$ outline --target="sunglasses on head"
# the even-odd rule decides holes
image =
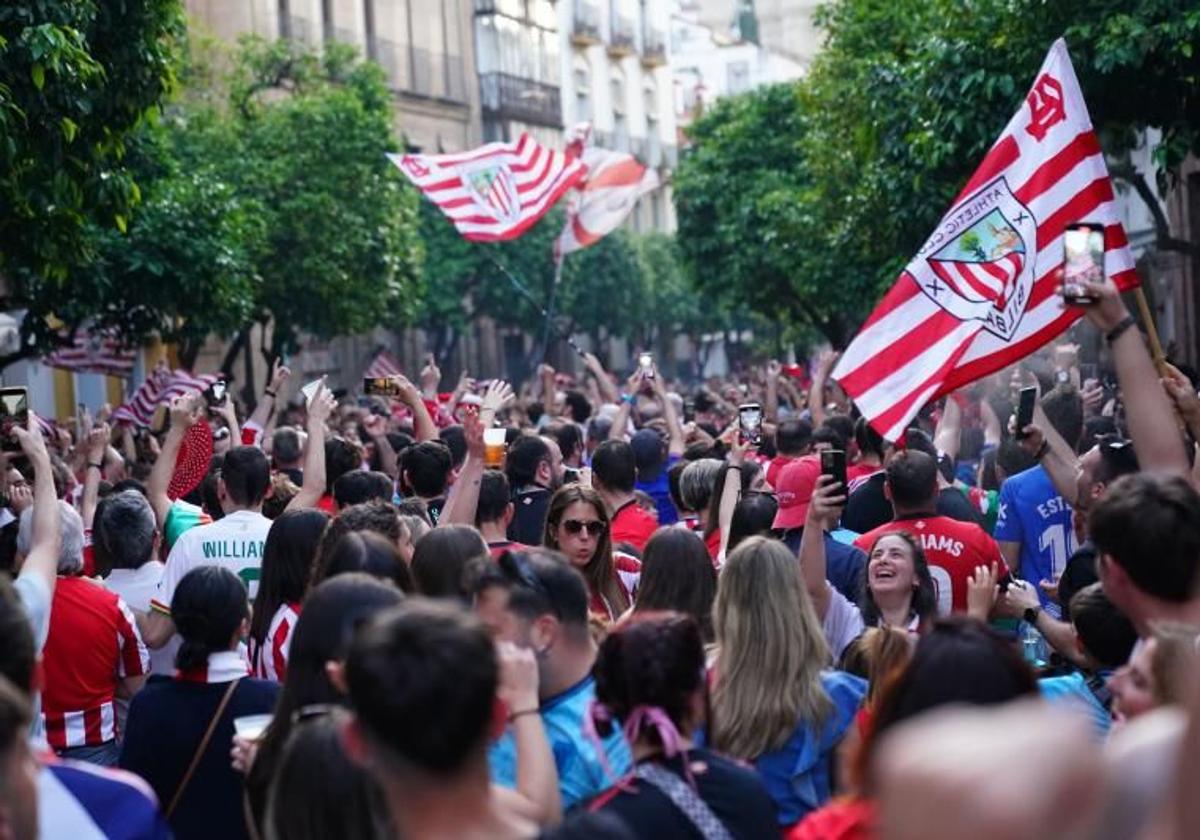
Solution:
[[[596,537],[600,536],[605,531],[607,526],[602,522],[597,520],[583,521],[571,519],[561,521],[562,526],[570,535],[576,535],[586,529],[589,536]]]

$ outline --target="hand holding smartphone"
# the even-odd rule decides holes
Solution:
[[[1104,226],[1097,222],[1078,222],[1066,226],[1063,236],[1064,259],[1063,263],[1062,294],[1064,303],[1073,306],[1088,306],[1097,303],[1097,298],[1087,292],[1086,283],[1101,283],[1105,277],[1104,259],[1105,253]]]
[[[740,430],[744,440],[756,446],[761,443],[762,406],[757,403],[746,403],[739,406],[739,422]]]
[[[836,484],[840,485],[841,493],[848,493],[847,467],[844,450],[832,449],[821,450],[820,456],[821,466],[821,474],[831,476]]]
[[[13,433],[13,427],[28,428],[29,410],[28,390],[24,387],[5,387],[0,389],[0,451],[12,452],[21,451],[20,442]]]
[[[654,370],[652,353],[644,352],[639,355],[639,367],[645,379],[653,379],[655,375]]]
[[[1025,437],[1024,429],[1032,423],[1037,396],[1037,387],[1026,387],[1021,389],[1016,417],[1015,437],[1019,440]]]

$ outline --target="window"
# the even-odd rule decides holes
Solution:
[[[628,150],[628,123],[626,114],[625,86],[623,77],[618,75],[613,77],[610,83],[611,108],[613,116],[613,125],[614,145],[616,150],[623,151]]]
[[[731,62],[727,65],[727,92],[730,94],[737,94],[750,90],[749,65],[747,61],[737,61]]]
[[[577,64],[574,69],[573,76],[575,99],[575,111],[574,118],[576,122],[590,122],[592,118],[591,93],[591,84],[590,73],[586,65]]]
[[[645,162],[652,166],[660,166],[661,149],[657,89],[651,84],[647,84],[643,91],[643,99],[646,124],[646,135]]]

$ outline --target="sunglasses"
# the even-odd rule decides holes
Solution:
[[[585,521],[570,519],[561,521],[561,526],[566,530],[568,534],[575,535],[586,529],[589,536],[594,537],[598,537],[605,532],[607,526],[602,522],[597,520]]]

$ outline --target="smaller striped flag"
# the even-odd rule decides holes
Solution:
[[[402,369],[398,361],[385,349],[379,349],[363,373],[364,378],[388,377],[401,374]]]
[[[128,401],[113,412],[113,421],[121,423],[126,423],[141,427],[149,426],[159,405],[168,405],[174,397],[189,393],[199,393],[220,377],[215,374],[196,375],[182,369],[172,371],[160,363],[137,389]]]
[[[52,367],[84,373],[95,373],[126,378],[132,375],[135,358],[135,350],[124,346],[113,333],[81,327],[74,331],[70,345],[56,350],[45,359],[45,363]]]

